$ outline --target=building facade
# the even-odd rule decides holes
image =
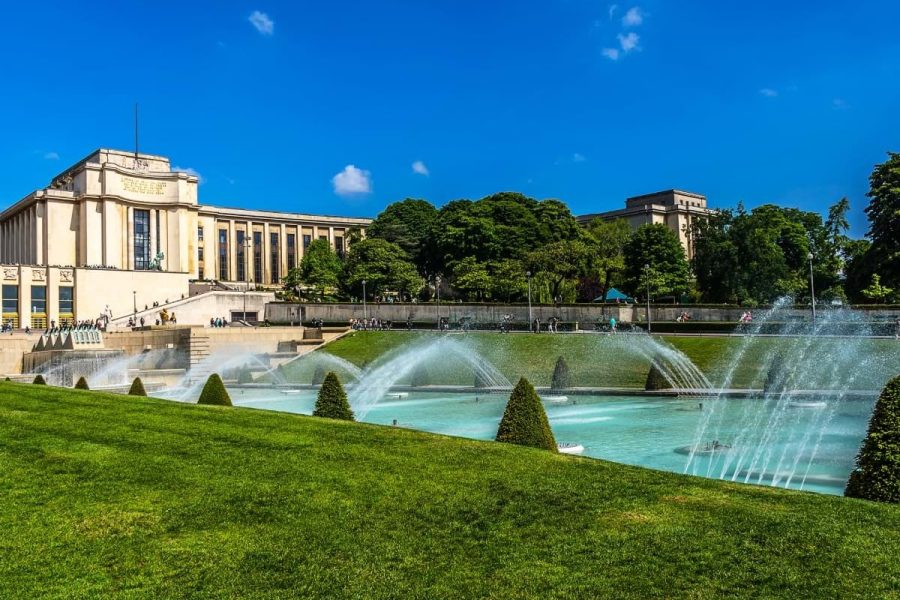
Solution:
[[[311,241],[324,238],[339,253],[346,252],[348,232],[353,228],[366,229],[371,219],[324,216],[215,207],[198,204],[198,178],[185,172],[173,171],[167,157],[100,148],[55,177],[46,188],[36,190],[0,213],[0,268],[2,272],[2,319],[18,327],[44,328],[53,321],[61,324],[71,320],[94,319],[107,311],[118,317],[155,302],[162,303],[187,295],[191,280],[214,280],[232,286],[276,287],[288,271],[298,264]]]
[[[634,230],[642,225],[656,223],[665,225],[677,235],[688,259],[693,258],[692,225],[696,219],[705,217],[713,211],[707,207],[707,197],[699,194],[674,189],[628,198],[624,209],[585,215],[577,217],[578,221],[585,224],[598,218],[605,220],[625,219]]]

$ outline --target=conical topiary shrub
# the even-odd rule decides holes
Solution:
[[[83,390],[90,390],[89,386],[84,376],[81,376],[74,385],[74,389]]]
[[[515,387],[506,406],[496,437],[497,441],[544,449],[557,452],[557,445],[541,401],[533,386],[523,376]]]
[[[230,397],[222,381],[221,377],[217,374],[213,373],[206,382],[198,400],[198,404],[208,405],[233,406]]]
[[[38,374],[34,379],[32,383],[38,385],[46,385],[46,382],[41,374]]]
[[[774,356],[767,372],[766,379],[764,383],[764,393],[769,393],[780,392],[785,389],[787,370],[785,366],[785,356],[783,352],[777,352]]]
[[[869,425],[868,432],[856,460],[856,468],[851,474],[845,490],[845,496],[884,502],[900,503],[900,375],[889,381],[882,391],[876,404]]]
[[[325,369],[321,366],[317,366],[314,372],[312,379],[312,385],[322,385],[326,377],[326,373]]]
[[[420,364],[413,372],[410,379],[410,385],[413,387],[420,387],[428,385],[430,377],[427,368],[423,365]]]
[[[251,370],[247,367],[243,367],[239,372],[237,378],[237,382],[240,384],[248,384],[253,383],[253,379]]]
[[[328,372],[319,390],[313,416],[354,421],[354,416],[349,404],[346,394],[335,372]]]
[[[128,395],[135,396],[147,396],[147,394],[141,379],[140,377],[136,377],[133,382],[129,390]]]
[[[670,389],[672,386],[659,369],[655,363],[651,363],[651,367],[645,383],[645,391],[650,391]]]
[[[485,375],[480,369],[476,369],[474,375],[474,388],[478,389],[482,389],[486,388],[491,387],[491,383]]]
[[[551,383],[551,390],[555,392],[564,390],[570,387],[570,378],[568,365],[562,356],[559,356],[556,362]]]

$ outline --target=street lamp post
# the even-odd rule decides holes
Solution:
[[[366,293],[366,283],[367,283],[365,279],[362,280],[363,294],[363,299],[364,317],[364,321],[367,321],[367,316]]]
[[[649,263],[645,263],[644,268],[645,276],[646,280],[647,300],[647,330],[650,334],[652,330],[652,325],[650,301],[650,267]]]
[[[133,293],[133,304],[134,316],[136,317],[137,310],[136,297],[136,290],[134,290]]]
[[[532,314],[531,293],[531,282],[532,274],[530,270],[526,272],[528,284],[528,323],[529,331],[533,331],[533,318]]]
[[[441,321],[440,298],[440,290],[441,278],[438,274],[435,278],[435,287],[437,303],[437,322],[438,330],[442,332]]]
[[[810,289],[811,303],[812,319],[813,329],[816,325],[816,307],[815,302],[816,302],[814,285],[813,272],[813,260],[814,256],[811,251],[807,256],[809,263],[809,271]]]

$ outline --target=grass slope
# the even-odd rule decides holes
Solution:
[[[165,597],[169,598],[356,597],[636,598],[659,597],[886,597],[900,590],[900,508],[861,501],[722,483],[500,444],[437,436],[405,430],[245,409],[188,405],[145,398],[6,383],[0,385],[0,598]]]
[[[490,361],[513,383],[521,376],[527,377],[536,386],[549,386],[556,358],[563,355],[570,368],[572,386],[622,387],[643,388],[649,368],[649,361],[624,350],[619,344],[637,343],[627,336],[583,335],[541,335],[481,333],[453,337],[468,344]],[[732,387],[762,387],[768,365],[768,357],[778,344],[802,344],[811,338],[778,339],[763,337],[671,337],[658,338],[683,352],[714,382],[721,381],[733,362],[737,364],[732,377]],[[376,332],[355,332],[327,345],[324,350],[360,366],[369,365],[383,355],[412,342],[430,337],[437,338],[438,333]],[[438,365],[429,365],[432,383],[472,385],[472,370],[451,356]],[[859,352],[887,364],[900,364],[900,345],[892,340],[863,340]],[[300,360],[286,365],[285,370],[289,380],[310,384],[312,368]],[[844,339],[821,338],[811,341],[818,355],[826,356],[848,344]],[[856,385],[878,390],[884,383],[883,370],[867,366],[873,377],[869,381],[867,372],[862,373]],[[738,351],[743,351],[740,359],[732,359]]]

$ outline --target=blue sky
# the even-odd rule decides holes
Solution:
[[[566,201],[576,214],[619,208],[627,196],[675,187],[705,193],[714,207],[773,202],[821,211],[843,195],[851,199],[853,234],[862,236],[868,172],[889,150],[900,151],[900,2],[814,3],[680,1],[598,2],[594,0],[493,1],[251,2],[14,3],[6,5],[0,40],[0,158],[4,166],[0,187],[4,206],[48,182],[52,175],[97,147],[133,148],[132,115],[134,101],[141,103],[141,150],[170,156],[173,164],[201,174],[201,203],[346,215],[374,215],[390,201],[421,196],[438,204],[507,189]]]

